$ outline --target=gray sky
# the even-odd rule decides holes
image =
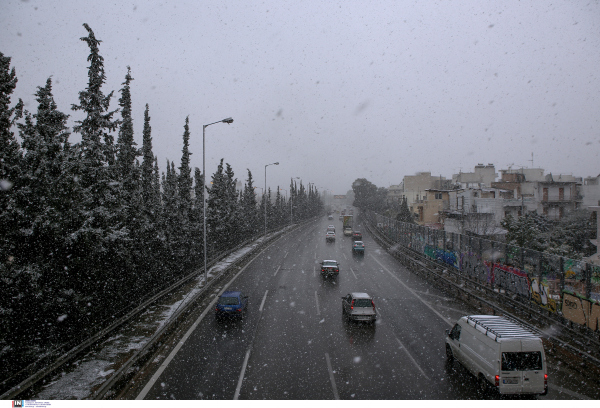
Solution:
[[[202,168],[202,125],[232,116],[234,124],[217,124],[207,128],[207,173],[211,176],[221,158],[230,163],[239,179],[245,179],[249,167],[259,187],[264,185],[264,165],[278,160],[281,165],[268,167],[268,186],[288,189],[291,176],[343,195],[356,178],[363,177],[381,187],[402,182],[402,176],[424,170],[449,178],[460,169],[471,172],[477,163],[494,163],[499,170],[509,165],[531,167],[532,152],[535,166],[550,172],[586,176],[600,174],[600,77],[600,5],[598,1],[445,1],[433,2],[383,1],[321,1],[285,2],[280,0],[250,1],[171,1],[107,2],[72,0],[19,1],[3,0],[0,6],[0,50],[11,58],[19,79],[12,103],[21,97],[33,112],[38,107],[32,94],[52,75],[55,98],[61,110],[80,120],[82,114],[69,110],[87,84],[88,46],[78,39],[87,35],[82,23],[88,23],[101,43],[107,78],[104,92],[116,91],[112,106],[116,107],[127,64],[131,66],[135,140],[141,148],[144,104],[149,103],[154,150],[162,173],[167,159],[180,163],[184,120],[190,116],[192,166]],[[72,143],[81,140],[73,134]]]

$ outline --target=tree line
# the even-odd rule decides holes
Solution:
[[[37,112],[27,112],[21,100],[11,107],[11,96],[17,84],[16,68],[10,68],[11,59],[0,52],[0,281],[3,295],[0,301],[0,378],[4,378],[40,356],[69,342],[77,342],[108,324],[154,294],[203,264],[203,199],[207,202],[206,214],[208,259],[213,257],[263,233],[266,206],[267,228],[271,230],[318,215],[324,210],[317,190],[291,181],[289,202],[277,189],[274,195],[269,187],[258,203],[250,170],[242,190],[238,194],[233,169],[221,159],[209,189],[199,168],[190,168],[189,119],[185,118],[180,166],[167,159],[166,172],[160,172],[157,157],[153,154],[150,109],[145,107],[141,149],[134,140],[131,94],[132,74],[128,66],[118,101],[119,109],[110,109],[114,91],[107,94],[102,90],[106,77],[98,40],[89,26],[84,24],[88,36],[81,38],[90,47],[87,88],[79,92],[79,101],[70,108],[82,112],[83,119],[75,122],[71,132],[81,134],[81,143],[69,143],[71,130],[67,125],[68,115],[59,110],[52,94],[52,78],[36,89]],[[289,216],[293,202],[293,220]]]

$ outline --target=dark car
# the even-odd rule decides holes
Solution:
[[[324,260],[321,264],[321,273],[323,277],[332,276],[338,276],[339,274],[339,263],[335,260]]]
[[[352,233],[352,237],[354,241],[362,241],[362,236],[361,232],[357,231],[355,231]]]
[[[365,246],[363,242],[361,241],[354,241],[353,243],[352,250],[353,254],[357,254],[364,255],[365,251]]]
[[[362,321],[373,323],[376,322],[377,315],[375,306],[372,298],[367,293],[355,292],[342,297],[342,312],[349,320]]]
[[[237,316],[242,317],[246,313],[248,304],[248,297],[238,290],[231,290],[223,293],[219,298],[215,307],[215,314],[216,318],[219,318],[227,316]]]

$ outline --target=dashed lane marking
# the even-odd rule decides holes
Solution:
[[[394,335],[395,340],[396,339],[400,346],[402,348],[413,363],[418,369],[425,378],[427,378],[427,380],[431,380],[429,378],[422,369],[416,361],[409,352],[408,350],[398,338]]]
[[[259,312],[262,312],[266,299],[268,292],[268,291],[267,289],[262,300],[261,304],[259,308]]]
[[[278,272],[279,271],[281,266],[278,266],[277,270],[275,271],[274,276],[276,276]]]
[[[350,270],[354,276],[355,278],[356,280],[357,278],[357,277],[352,268],[350,268]]]
[[[372,258],[393,278],[397,280],[400,283],[420,301],[433,312],[439,317],[447,324],[451,327],[454,325],[451,322],[436,310],[428,303],[421,298],[414,290],[409,287],[401,280],[384,266],[376,257],[371,254]]]
[[[328,369],[329,373],[330,381],[332,386],[332,390],[334,395],[334,399],[339,400],[339,396],[333,374],[332,366],[330,360],[329,354],[325,352],[325,356]]]
[[[320,311],[318,298],[317,291],[315,291],[315,296],[317,312],[317,315],[320,315]]]

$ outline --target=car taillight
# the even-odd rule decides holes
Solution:
[[[371,300],[372,306],[374,311],[375,311],[375,307],[374,302],[375,301]]]
[[[495,378],[495,386],[498,387],[499,385],[499,380],[500,376],[498,375],[496,375]]]
[[[351,310],[353,310],[354,300],[352,300],[351,306]]]
[[[548,374],[544,374],[544,386],[547,387]]]
[[[238,308],[237,311],[241,312],[242,309],[240,308]]]

